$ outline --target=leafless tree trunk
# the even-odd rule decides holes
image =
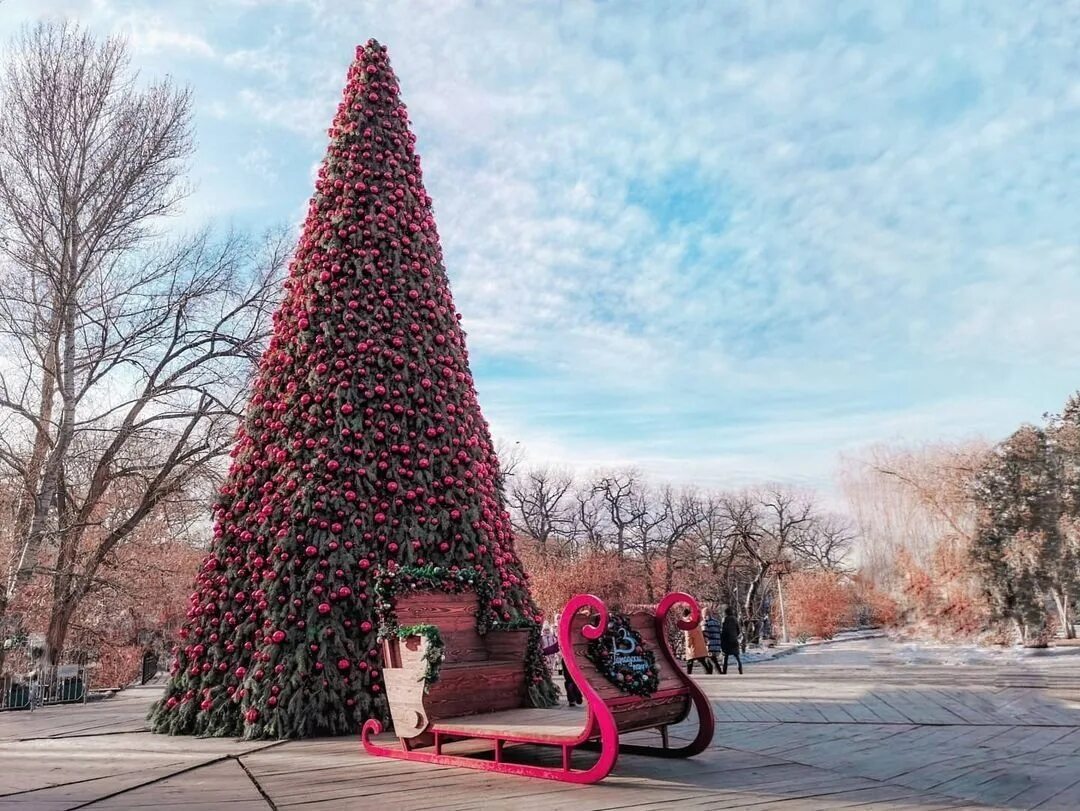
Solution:
[[[573,507],[570,502],[574,480],[571,474],[546,468],[535,468],[520,474],[509,489],[508,499],[515,525],[524,534],[536,541],[541,552],[547,553],[551,541],[562,541],[564,545],[571,539],[574,522]]]
[[[598,494],[593,485],[587,485],[574,492],[574,524],[573,537],[578,544],[584,543],[588,551],[593,553],[601,551],[605,545],[603,513]]]
[[[656,601],[656,592],[653,567],[657,547],[662,545],[662,528],[669,519],[668,511],[669,503],[645,487],[638,487],[633,495],[633,502],[629,512],[635,518],[629,528],[629,545],[638,553],[643,564],[645,584],[646,598],[650,603]]]
[[[614,533],[615,550],[620,557],[625,556],[630,528],[642,518],[644,506],[638,492],[641,486],[641,476],[637,471],[631,470],[601,476],[594,485],[593,491],[600,497],[605,509],[606,517]]]
[[[665,570],[664,593],[672,592],[675,572],[679,564],[677,553],[681,545],[685,543],[704,518],[701,498],[691,489],[684,489],[676,494],[672,487],[666,486],[662,493],[663,513],[666,517],[663,527],[663,535]]]
[[[798,546],[804,543],[807,535],[812,529],[815,519],[814,507],[810,499],[797,496],[778,487],[771,487],[760,492],[757,497],[761,512],[760,530],[762,542],[754,556],[757,567],[746,596],[746,610],[751,632],[749,642],[759,638],[762,590],[772,569],[795,553]]]
[[[268,333],[270,308],[286,253],[280,237],[258,252],[236,235],[217,242],[204,233],[167,245],[152,229],[161,216],[172,211],[183,195],[182,178],[191,149],[190,94],[165,82],[141,86],[130,71],[124,42],[111,38],[99,43],[75,25],[44,23],[24,30],[15,41],[3,77],[0,146],[0,350],[20,363],[0,370],[0,464],[19,475],[24,490],[12,558],[0,597],[0,620],[17,591],[41,568],[44,549],[54,550],[53,599],[45,657],[54,662],[74,614],[103,560],[148,514],[192,482],[213,472],[213,462],[229,449],[250,372]],[[115,515],[102,506],[121,488],[129,508]]]
[[[769,568],[770,562],[761,548],[763,534],[757,501],[749,494],[728,495],[722,500],[726,520],[730,528],[731,536],[746,559],[750,575],[749,588],[741,592],[742,602],[739,619],[744,628],[743,645],[748,641],[751,629],[749,624],[752,620],[755,601]]]
[[[1052,597],[1064,635],[1066,639],[1072,639],[1076,638],[1075,628],[1070,609],[1070,597],[1064,590],[1056,586],[1050,588],[1050,593]]]

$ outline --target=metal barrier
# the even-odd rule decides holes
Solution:
[[[151,681],[157,674],[159,670],[159,656],[157,652],[149,649],[143,656],[141,671],[141,684],[145,685]]]
[[[29,709],[33,702],[33,689],[30,682],[31,663],[30,648],[27,640],[24,636],[18,639],[11,638],[0,640],[4,646],[4,672],[0,674],[0,710],[20,710]]]
[[[89,678],[86,665],[58,665],[45,668],[39,673],[35,672],[24,679],[9,675],[0,678],[0,710],[32,710],[43,706],[59,704],[85,703],[89,692]]]
[[[0,679],[0,711],[30,709],[32,701],[32,690],[29,682],[17,680],[10,676],[5,676]]]
[[[45,678],[40,680],[41,705],[76,703],[86,703],[88,691],[88,673],[85,665],[70,664],[54,666],[46,669]]]

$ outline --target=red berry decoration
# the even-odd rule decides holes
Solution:
[[[377,650],[369,633],[377,625],[375,582],[388,565],[474,572],[484,580],[484,604],[493,608],[484,622],[531,620],[538,614],[528,592],[499,488],[499,464],[479,406],[415,144],[385,48],[373,40],[357,49],[285,286],[232,455],[231,468],[216,500],[210,551],[198,572],[170,681],[150,720],[156,732],[272,739],[354,733],[368,717],[389,721]],[[546,668],[532,672],[550,689]]]

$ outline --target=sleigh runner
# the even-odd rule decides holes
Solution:
[[[599,597],[577,594],[566,606],[558,631],[564,664],[584,695],[585,711],[528,707],[526,661],[528,630],[491,630],[481,636],[476,630],[477,595],[465,593],[418,593],[399,596],[396,606],[399,631],[384,638],[384,676],[397,745],[374,741],[384,728],[378,720],[367,720],[362,731],[363,748],[372,755],[580,783],[601,781],[612,770],[620,753],[683,758],[700,753],[710,744],[715,724],[710,703],[692,679],[679,668],[664,630],[668,614],[676,605],[689,604],[692,617],[676,622],[681,627],[700,620],[700,610],[692,597],[678,592],[667,595],[653,613],[637,612],[627,617],[610,613]],[[506,749],[520,743],[552,748],[561,755],[557,767],[509,761]],[[684,746],[671,746],[668,728],[685,720],[693,708],[698,716],[696,737]],[[659,730],[660,746],[620,742],[621,735],[644,730]],[[446,745],[463,741],[485,744],[482,756],[445,752]],[[595,761],[587,768],[574,768],[573,755],[578,750],[599,750]]]

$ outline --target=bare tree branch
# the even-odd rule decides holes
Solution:
[[[54,603],[47,638],[48,656],[57,653],[78,603],[99,580],[98,570],[142,522],[216,473],[215,463],[229,448],[254,366],[270,333],[272,308],[289,252],[285,233],[270,234],[259,244],[232,232],[216,238],[206,231],[166,242],[156,228],[186,192],[183,177],[192,148],[190,92],[167,82],[143,83],[130,71],[126,45],[115,37],[99,42],[73,23],[40,23],[16,36],[0,85],[0,352],[27,362],[0,370],[0,424],[17,427],[0,442],[0,465],[16,473],[21,486],[13,550],[0,595],[0,620],[15,592],[36,571],[46,549],[57,558],[52,570]]]

